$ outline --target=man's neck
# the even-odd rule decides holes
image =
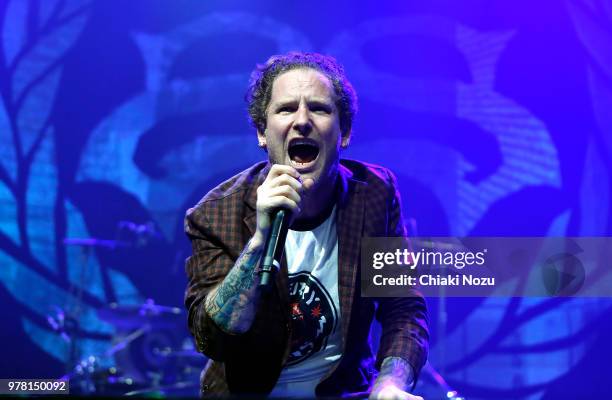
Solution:
[[[308,193],[304,194],[302,204],[302,210],[299,219],[295,221],[295,226],[310,226],[314,222],[321,222],[325,220],[330,213],[336,201],[336,184],[337,174],[334,176],[329,178],[328,183],[317,185],[311,189]]]

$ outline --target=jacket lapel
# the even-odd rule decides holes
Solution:
[[[338,240],[338,275],[339,297],[341,311],[343,343],[346,343],[353,300],[355,291],[361,246],[361,239],[363,232],[363,227],[365,203],[363,187],[366,183],[353,178],[353,174],[346,168],[340,164],[340,182],[341,186],[339,196],[337,228]]]

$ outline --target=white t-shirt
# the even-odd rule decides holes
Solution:
[[[288,231],[285,248],[289,277],[289,294],[291,309],[292,339],[290,356],[270,397],[315,397],[314,389],[321,379],[342,357],[342,341],[340,311],[338,289],[338,242],[336,228],[335,207],[329,216],[321,225],[310,231]]]

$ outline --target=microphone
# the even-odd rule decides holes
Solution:
[[[271,228],[268,234],[264,248],[265,250],[263,257],[262,265],[260,269],[261,273],[261,277],[259,285],[262,288],[267,290],[271,287],[276,271],[279,270],[290,219],[290,213],[283,209],[281,209],[276,212],[273,219]]]

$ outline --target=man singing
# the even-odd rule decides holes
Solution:
[[[360,258],[361,238],[371,236],[402,236],[406,234],[395,178],[386,168],[340,159],[340,152],[350,144],[352,122],[357,109],[356,95],[342,68],[333,58],[315,53],[292,53],[271,58],[253,72],[247,94],[249,117],[257,131],[258,145],[267,152],[268,161],[256,164],[213,189],[186,215],[185,230],[192,243],[193,255],[187,259],[186,269],[189,279],[185,302],[189,312],[189,326],[199,350],[210,358],[201,378],[202,395],[215,397],[240,394],[269,395],[273,397],[368,396],[372,399],[421,399],[409,393],[426,359],[428,347],[427,313],[424,299],[415,291],[411,297],[375,299],[360,297]],[[274,213],[281,208],[290,212],[291,221],[284,248],[284,257],[271,290],[260,290],[260,263]],[[368,339],[374,316],[381,323],[383,333],[375,360]],[[381,371],[371,386],[376,370]]]

